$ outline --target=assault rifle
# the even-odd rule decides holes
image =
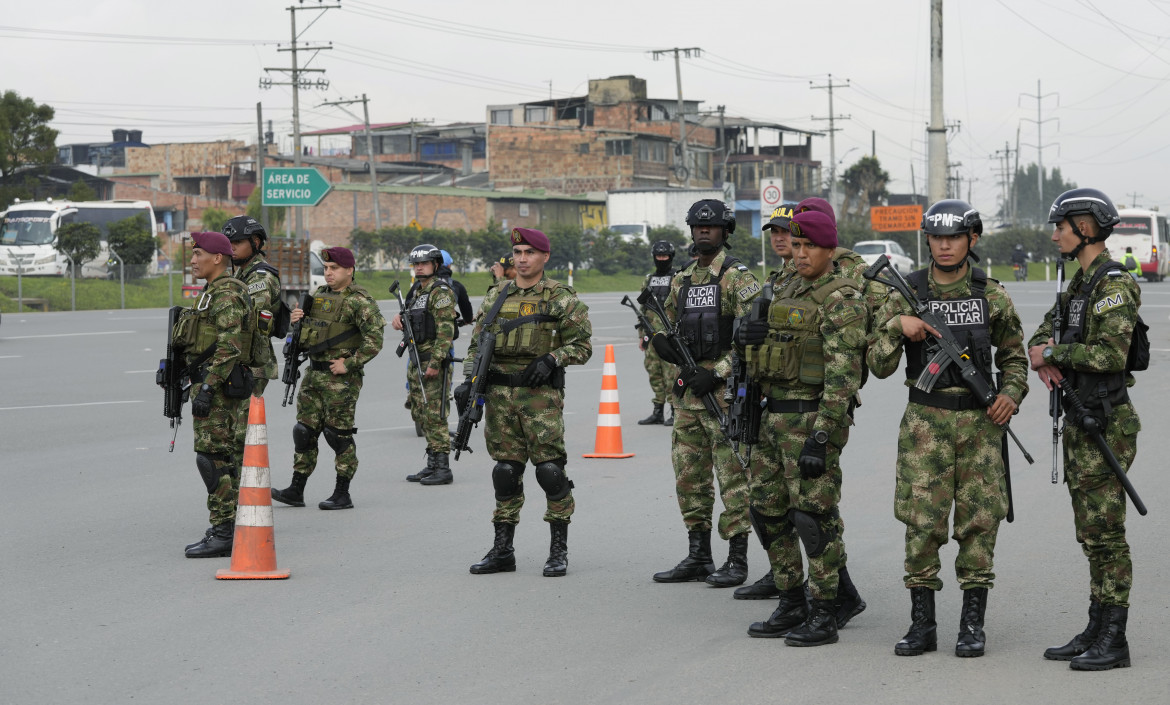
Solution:
[[[1067,405],[1070,417],[1066,423],[1070,422],[1084,431],[1095,443],[1109,466],[1138,511],[1143,516],[1147,514],[1147,509],[1112,450],[1107,443],[1102,433],[1104,426],[1103,420],[1089,413],[1079,395],[1069,380],[1066,378],[1061,380],[1058,386],[1058,393],[1063,392],[1063,402]]]
[[[399,281],[395,280],[389,288],[389,292],[395,295],[400,307],[400,319],[402,323],[404,338],[397,347],[396,352],[397,357],[401,358],[408,349],[410,354],[410,361],[416,366],[416,373],[423,403],[427,401],[421,364],[416,341],[406,306],[399,290]]]
[[[1054,386],[1050,391],[1049,403],[1052,422],[1052,442],[1053,446],[1052,459],[1051,484],[1058,483],[1058,458],[1060,439],[1060,419],[1063,414],[1061,390]],[[1064,258],[1058,258],[1056,274],[1057,290],[1056,301],[1052,317],[1052,339],[1058,344],[1062,337],[1064,321],[1061,303],[1061,297],[1064,281]]]
[[[488,330],[486,325],[479,336],[476,356],[473,361],[470,380],[471,388],[466,397],[455,397],[460,418],[452,443],[455,461],[459,459],[461,451],[472,452],[468,444],[471,431],[482,419],[487,386],[489,369],[494,353],[496,334]]]
[[[660,320],[663,326],[662,333],[670,344],[677,358],[682,361],[682,367],[696,367],[697,364],[691,353],[687,342],[679,332],[677,327],[670,324],[662,304],[648,288],[638,296],[637,301],[651,310]],[[729,432],[728,418],[711,391],[700,397],[707,411],[718,420],[720,428],[733,453],[743,469],[749,468],[747,461],[738,451],[737,444]]]
[[[191,382],[184,363],[182,347],[174,344],[173,337],[175,326],[184,309],[176,306],[170,309],[168,315],[168,339],[165,358],[160,360],[159,368],[156,374],[156,383],[164,390],[164,416],[170,420],[170,426],[174,431],[168,452],[173,452],[175,442],[182,417],[182,410]]]
[[[284,360],[284,366],[282,374],[282,381],[286,387],[281,407],[286,406],[294,399],[295,386],[300,376],[299,367],[305,356],[301,348],[301,331],[305,320],[302,316],[291,328],[283,350]],[[299,308],[303,311],[306,317],[309,313],[313,304],[313,298],[311,293],[306,293],[302,298]]]
[[[910,304],[915,316],[939,333],[938,337],[928,332],[929,341],[927,352],[928,361],[915,383],[915,387],[924,392],[930,392],[945,371],[952,365],[958,365],[961,380],[979,404],[988,408],[994,401],[998,393],[972,359],[969,350],[960,344],[942,316],[932,311],[928,305],[917,297],[910,285],[890,262],[887,256],[882,255],[862,274],[865,278],[885,285],[895,290]],[[1015,443],[1030,465],[1034,461],[1011,429],[1009,424],[1005,423],[1002,428]],[[880,276],[883,270],[888,270],[889,277]]]
[[[750,462],[752,446],[759,442],[759,430],[762,419],[763,403],[763,393],[761,384],[749,377],[746,364],[737,353],[733,352],[733,368],[732,377],[728,380],[729,392],[732,395],[728,423],[729,434],[733,439],[733,446],[737,451],[740,444],[747,445],[745,459]],[[767,283],[761,293],[753,302],[747,321],[765,321],[773,298],[774,289],[772,283]],[[733,326],[733,339],[739,327],[745,319],[736,319]]]
[[[649,337],[653,334],[653,330],[649,321],[643,314],[634,304],[626,294],[621,301],[622,305],[630,307],[633,311],[636,317],[638,322],[634,329],[641,332],[645,340],[649,341]]]

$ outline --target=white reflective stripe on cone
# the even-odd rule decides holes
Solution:
[[[273,527],[273,510],[271,506],[262,506],[242,505],[237,508],[236,518],[235,522],[237,526],[264,527]]]
[[[241,471],[240,488],[271,488],[270,469],[266,467],[260,467],[244,466]]]
[[[267,438],[266,425],[262,424],[249,424],[246,432],[245,445],[267,445]]]

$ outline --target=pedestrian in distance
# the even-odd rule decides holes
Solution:
[[[677,375],[676,367],[664,361],[649,343],[654,330],[642,330],[640,323],[637,327],[640,336],[639,347],[644,353],[644,367],[648,375],[653,397],[651,414],[646,418],[638,421],[638,425],[650,425],[661,424],[667,426],[673,426],[673,404],[669,418],[664,417],[664,407],[668,402],[667,396]],[[674,244],[661,239],[652,245],[651,250],[656,270],[646,276],[642,290],[651,292],[660,302],[664,302],[669,294],[673,274]],[[642,314],[654,326],[654,318],[646,306],[642,306]]]

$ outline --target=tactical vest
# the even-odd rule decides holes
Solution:
[[[832,292],[842,289],[856,290],[856,282],[841,276],[809,292],[802,298],[794,298],[795,290],[805,281],[799,278],[788,281],[769,307],[767,317],[769,331],[764,344],[746,347],[745,358],[749,376],[790,389],[802,389],[818,394],[824,387],[824,343],[820,333],[822,306]]]
[[[949,299],[931,298],[926,269],[918,270],[905,277],[917,292],[919,298],[944,319],[960,345],[967,349],[976,365],[984,374],[987,380],[993,379],[992,372],[993,356],[990,335],[990,307],[986,297],[987,276],[980,268],[972,268],[971,295],[963,298]],[[926,340],[917,342],[909,341],[905,343],[906,357],[906,374],[909,381],[917,380],[928,362]],[[941,389],[957,387],[966,388],[957,365],[950,365],[936,382],[935,389]]]
[[[670,294],[671,283],[673,278],[671,274],[660,275],[656,274],[650,274],[646,287],[660,302],[665,302]]]
[[[314,293],[311,310],[302,320],[300,342],[303,348],[308,350],[312,359],[320,360],[341,357],[343,353],[358,348],[361,342],[359,329],[352,323],[347,323],[340,320],[343,314],[345,293],[328,290],[323,293]],[[365,293],[363,289],[355,287],[355,291]]]
[[[500,360],[531,360],[553,351],[561,346],[558,319],[550,314],[549,302],[555,289],[560,285],[556,282],[546,281],[547,286],[542,293],[533,293],[524,295],[514,294],[507,297],[492,325],[497,335],[493,356]],[[506,296],[511,283],[500,296]]]
[[[283,305],[279,297],[280,286],[279,281],[279,272],[274,266],[262,261],[256,261],[243,273],[238,278],[246,284],[250,300],[252,289],[247,279],[257,272],[265,272],[272,275],[277,281],[277,297],[271,304],[276,310],[269,311],[270,315],[266,330],[260,316],[260,311],[255,311],[256,318],[257,334],[253,336],[252,359],[255,365],[262,366],[268,359],[274,359],[271,342],[269,340],[272,334],[272,329]]]
[[[215,290],[224,287],[232,289],[245,305],[245,312],[241,328],[241,355],[239,362],[245,365],[253,365],[253,340],[255,336],[255,318],[253,314],[250,297],[243,282],[235,277],[228,276],[217,279],[206,287],[192,307],[182,312],[172,331],[173,344],[181,346],[186,354],[193,376],[201,377],[202,373],[195,374],[197,368],[202,368],[213,355],[219,333],[214,324],[211,311]]]
[[[720,281],[727,270],[739,262],[735,257],[727,257],[716,276],[705,284],[695,285],[691,284],[691,274],[684,277],[678,296],[679,332],[687,341],[692,355],[696,361],[717,360],[732,344],[732,327],[735,315],[722,315]]]
[[[421,345],[433,341],[437,335],[437,323],[428,306],[431,295],[437,291],[447,291],[453,294],[452,290],[440,279],[436,285],[426,292],[416,294],[408,306],[408,315],[410,319],[410,324],[417,344]]]
[[[1129,402],[1125,371],[1104,374],[1062,369],[1063,375],[1071,380],[1087,409],[1096,410]],[[1087,318],[1093,299],[1092,292],[1100,281],[1111,271],[1124,270],[1124,266],[1114,260],[1101,264],[1090,279],[1083,282],[1076,296],[1070,296],[1067,307],[1065,327],[1058,344],[1074,344],[1084,342],[1087,329]]]

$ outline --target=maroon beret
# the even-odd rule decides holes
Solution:
[[[838,242],[836,224],[831,217],[818,211],[800,212],[793,216],[791,227],[792,238],[804,238],[821,247],[830,248],[837,248]]]
[[[219,254],[224,255],[230,258],[233,254],[230,242],[226,236],[221,233],[215,232],[193,232],[191,235],[194,242],[194,246],[199,248],[210,254]]]
[[[349,249],[342,247],[325,248],[321,252],[321,257],[324,262],[333,262],[344,268],[355,268],[355,259],[353,253]]]
[[[550,253],[550,243],[548,237],[542,232],[538,230],[526,228],[512,228],[511,241],[514,246],[522,243],[527,244],[537,250],[546,253]]]
[[[823,213],[829,217],[835,225],[836,221],[834,211],[832,207],[827,200],[817,197],[811,197],[805,199],[799,203],[795,209],[797,213],[810,211]]]

